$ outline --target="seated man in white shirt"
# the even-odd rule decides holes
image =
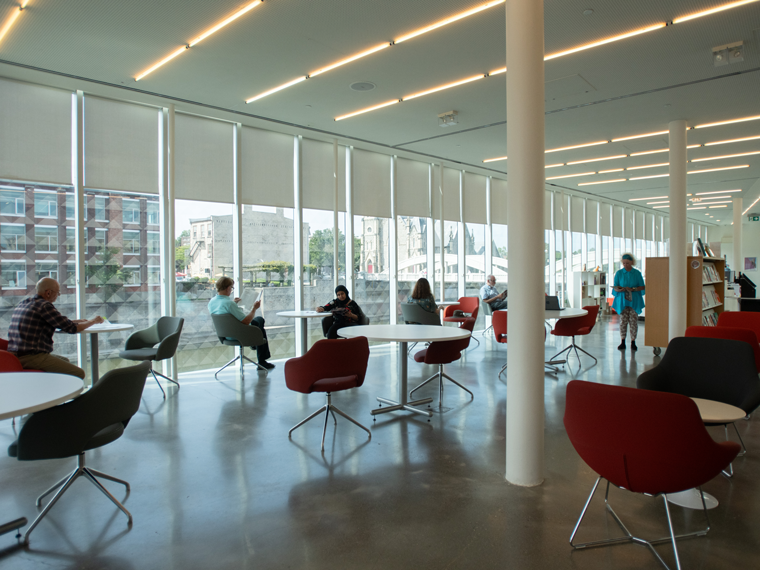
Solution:
[[[496,280],[494,275],[489,275],[487,278],[487,282],[480,290],[480,295],[484,302],[490,306],[494,310],[498,310],[507,309],[507,290],[501,293],[495,288]]]

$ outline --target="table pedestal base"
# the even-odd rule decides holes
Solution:
[[[702,502],[698,489],[694,488],[682,492],[667,494],[667,499],[669,502],[685,508],[694,509],[702,509]],[[718,500],[713,496],[703,491],[705,505],[708,510],[716,508],[719,504]]]
[[[427,410],[421,410],[414,407],[415,406],[427,404],[432,402],[433,398],[427,398],[401,403],[381,397],[377,397],[377,400],[382,403],[388,405],[388,407],[370,410],[372,415],[376,415],[390,412],[403,410],[415,413],[429,417],[432,417],[432,412]]]

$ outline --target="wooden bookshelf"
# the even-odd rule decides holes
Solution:
[[[700,256],[688,256],[687,261],[687,326],[713,326],[717,320],[717,316],[724,311],[725,287],[724,275],[725,267],[725,260],[717,258],[704,258]],[[666,347],[668,343],[669,309],[669,258],[665,257],[646,258],[646,292],[645,301],[647,308],[645,331],[645,346],[653,347],[655,354],[659,354],[661,347]]]

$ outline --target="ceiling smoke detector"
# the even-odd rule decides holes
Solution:
[[[350,89],[355,91],[364,92],[373,90],[376,86],[374,83],[366,81],[359,81],[361,82],[356,82],[350,85]]]
[[[458,112],[454,110],[438,114],[438,125],[441,127],[449,127],[458,124],[458,120],[457,118]]]

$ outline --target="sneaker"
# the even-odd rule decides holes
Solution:
[[[267,362],[268,361],[260,361],[258,364],[264,368],[268,370],[274,369],[275,368],[275,364]]]
[[[626,348],[625,343],[623,340],[619,346],[618,345],[618,350],[620,350],[624,351]]]
[[[631,350],[636,352],[637,348],[635,341],[631,341]]]

